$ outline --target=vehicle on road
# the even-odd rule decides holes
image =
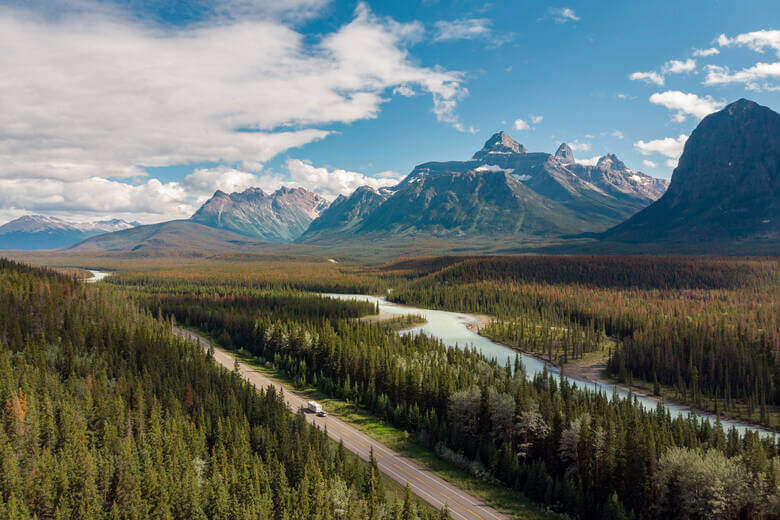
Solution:
[[[318,403],[314,401],[309,401],[307,404],[307,410],[308,412],[318,414],[322,412],[323,410],[322,406]]]
[[[319,417],[327,417],[327,412],[323,411],[325,410],[321,410],[315,414]]]

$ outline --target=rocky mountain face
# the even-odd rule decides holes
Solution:
[[[281,242],[289,242],[299,237],[309,226],[328,206],[329,202],[317,194],[303,188],[291,188],[283,187],[273,193],[267,195],[261,188],[251,188],[239,193],[227,194],[219,190],[192,216],[190,220],[207,226],[229,230],[245,236],[268,241]]]
[[[360,219],[348,219],[350,233],[359,235],[368,233],[405,235],[420,232],[444,236],[466,236],[472,234],[494,234],[524,236],[544,236],[601,231],[639,211],[662,194],[666,186],[666,182],[629,169],[614,156],[606,156],[595,167],[578,164],[570,147],[563,143],[555,154],[530,152],[502,131],[493,135],[469,161],[432,162],[419,165],[400,183],[391,189],[385,198],[373,196],[370,203],[360,203]],[[344,229],[338,221],[334,223],[323,216],[310,225],[319,240],[342,237]],[[352,197],[334,200],[333,214]],[[301,237],[302,242],[310,240],[314,234],[308,232]],[[350,204],[357,204],[366,194],[362,194]]]
[[[566,166],[580,178],[588,182],[607,193],[618,198],[638,199],[650,202],[654,201],[664,194],[669,185],[669,180],[654,178],[640,172],[629,169],[626,165],[613,154],[609,154],[600,158],[595,166],[587,166],[575,163]]]
[[[131,228],[140,225],[136,222],[130,223],[120,219],[115,219],[81,223],[70,222],[59,218],[40,215],[27,215],[9,222],[0,227],[0,249],[33,250],[56,249],[70,246],[93,236]]]
[[[360,186],[348,197],[340,194],[321,215],[311,223],[309,227],[300,238],[301,241],[312,241],[324,235],[331,237],[338,235],[345,236],[357,230],[374,211],[392,195],[393,191],[383,188],[378,190],[368,186]]]
[[[748,100],[740,99],[721,110],[704,118],[687,141],[666,193],[657,201],[625,222],[608,231],[605,236],[607,240],[636,243],[657,242],[730,242],[746,240],[768,241],[774,244],[776,254],[780,253],[780,150],[780,115],[769,108]]]

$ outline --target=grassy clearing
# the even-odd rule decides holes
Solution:
[[[295,390],[297,394],[316,400],[332,415],[352,425],[396,452],[431,470],[439,476],[463,490],[484,501],[511,518],[521,520],[540,520],[561,519],[560,515],[543,510],[519,493],[506,488],[487,483],[480,480],[449,462],[439,458],[430,450],[418,443],[409,433],[399,429],[373,416],[369,412],[358,405],[328,396],[315,387],[296,387],[293,382],[286,374],[267,363],[261,365],[257,359],[240,350],[231,354],[236,355],[245,363],[270,378]],[[396,484],[396,489],[403,489]]]

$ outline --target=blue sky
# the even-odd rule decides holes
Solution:
[[[0,223],[27,213],[41,213],[79,220],[117,216],[149,222],[185,217],[217,188],[229,191],[255,185],[271,190],[285,184],[304,185],[331,198],[365,184],[389,185],[423,161],[467,159],[494,132],[503,129],[531,150],[553,152],[562,140],[571,144],[583,162],[612,151],[633,168],[668,179],[686,138],[703,116],[743,96],[777,110],[780,105],[780,11],[774,2],[473,2],[469,1],[349,2],[321,0],[219,0],[206,2],[51,0],[0,3],[0,69],[5,71],[0,90]]]

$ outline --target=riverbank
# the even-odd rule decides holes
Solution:
[[[714,422],[718,417],[722,421],[726,421],[743,427],[777,433],[777,429],[772,426],[747,419],[743,416],[724,413],[720,408],[717,414],[715,409],[698,407],[693,405],[689,402],[678,400],[668,396],[675,390],[668,387],[661,387],[660,395],[653,394],[653,383],[641,380],[637,380],[640,384],[629,385],[607,375],[607,367],[608,357],[606,349],[599,352],[586,353],[582,358],[570,361],[562,366],[551,362],[545,357],[537,353],[520,349],[484,335],[480,333],[481,327],[468,328],[484,338],[535,359],[553,369],[558,370],[569,377],[589,383],[616,388],[621,391],[657,404],[675,407],[684,412],[702,416]],[[468,315],[484,324],[490,323],[494,318],[484,315]],[[774,409],[771,414],[776,417],[779,412]]]

